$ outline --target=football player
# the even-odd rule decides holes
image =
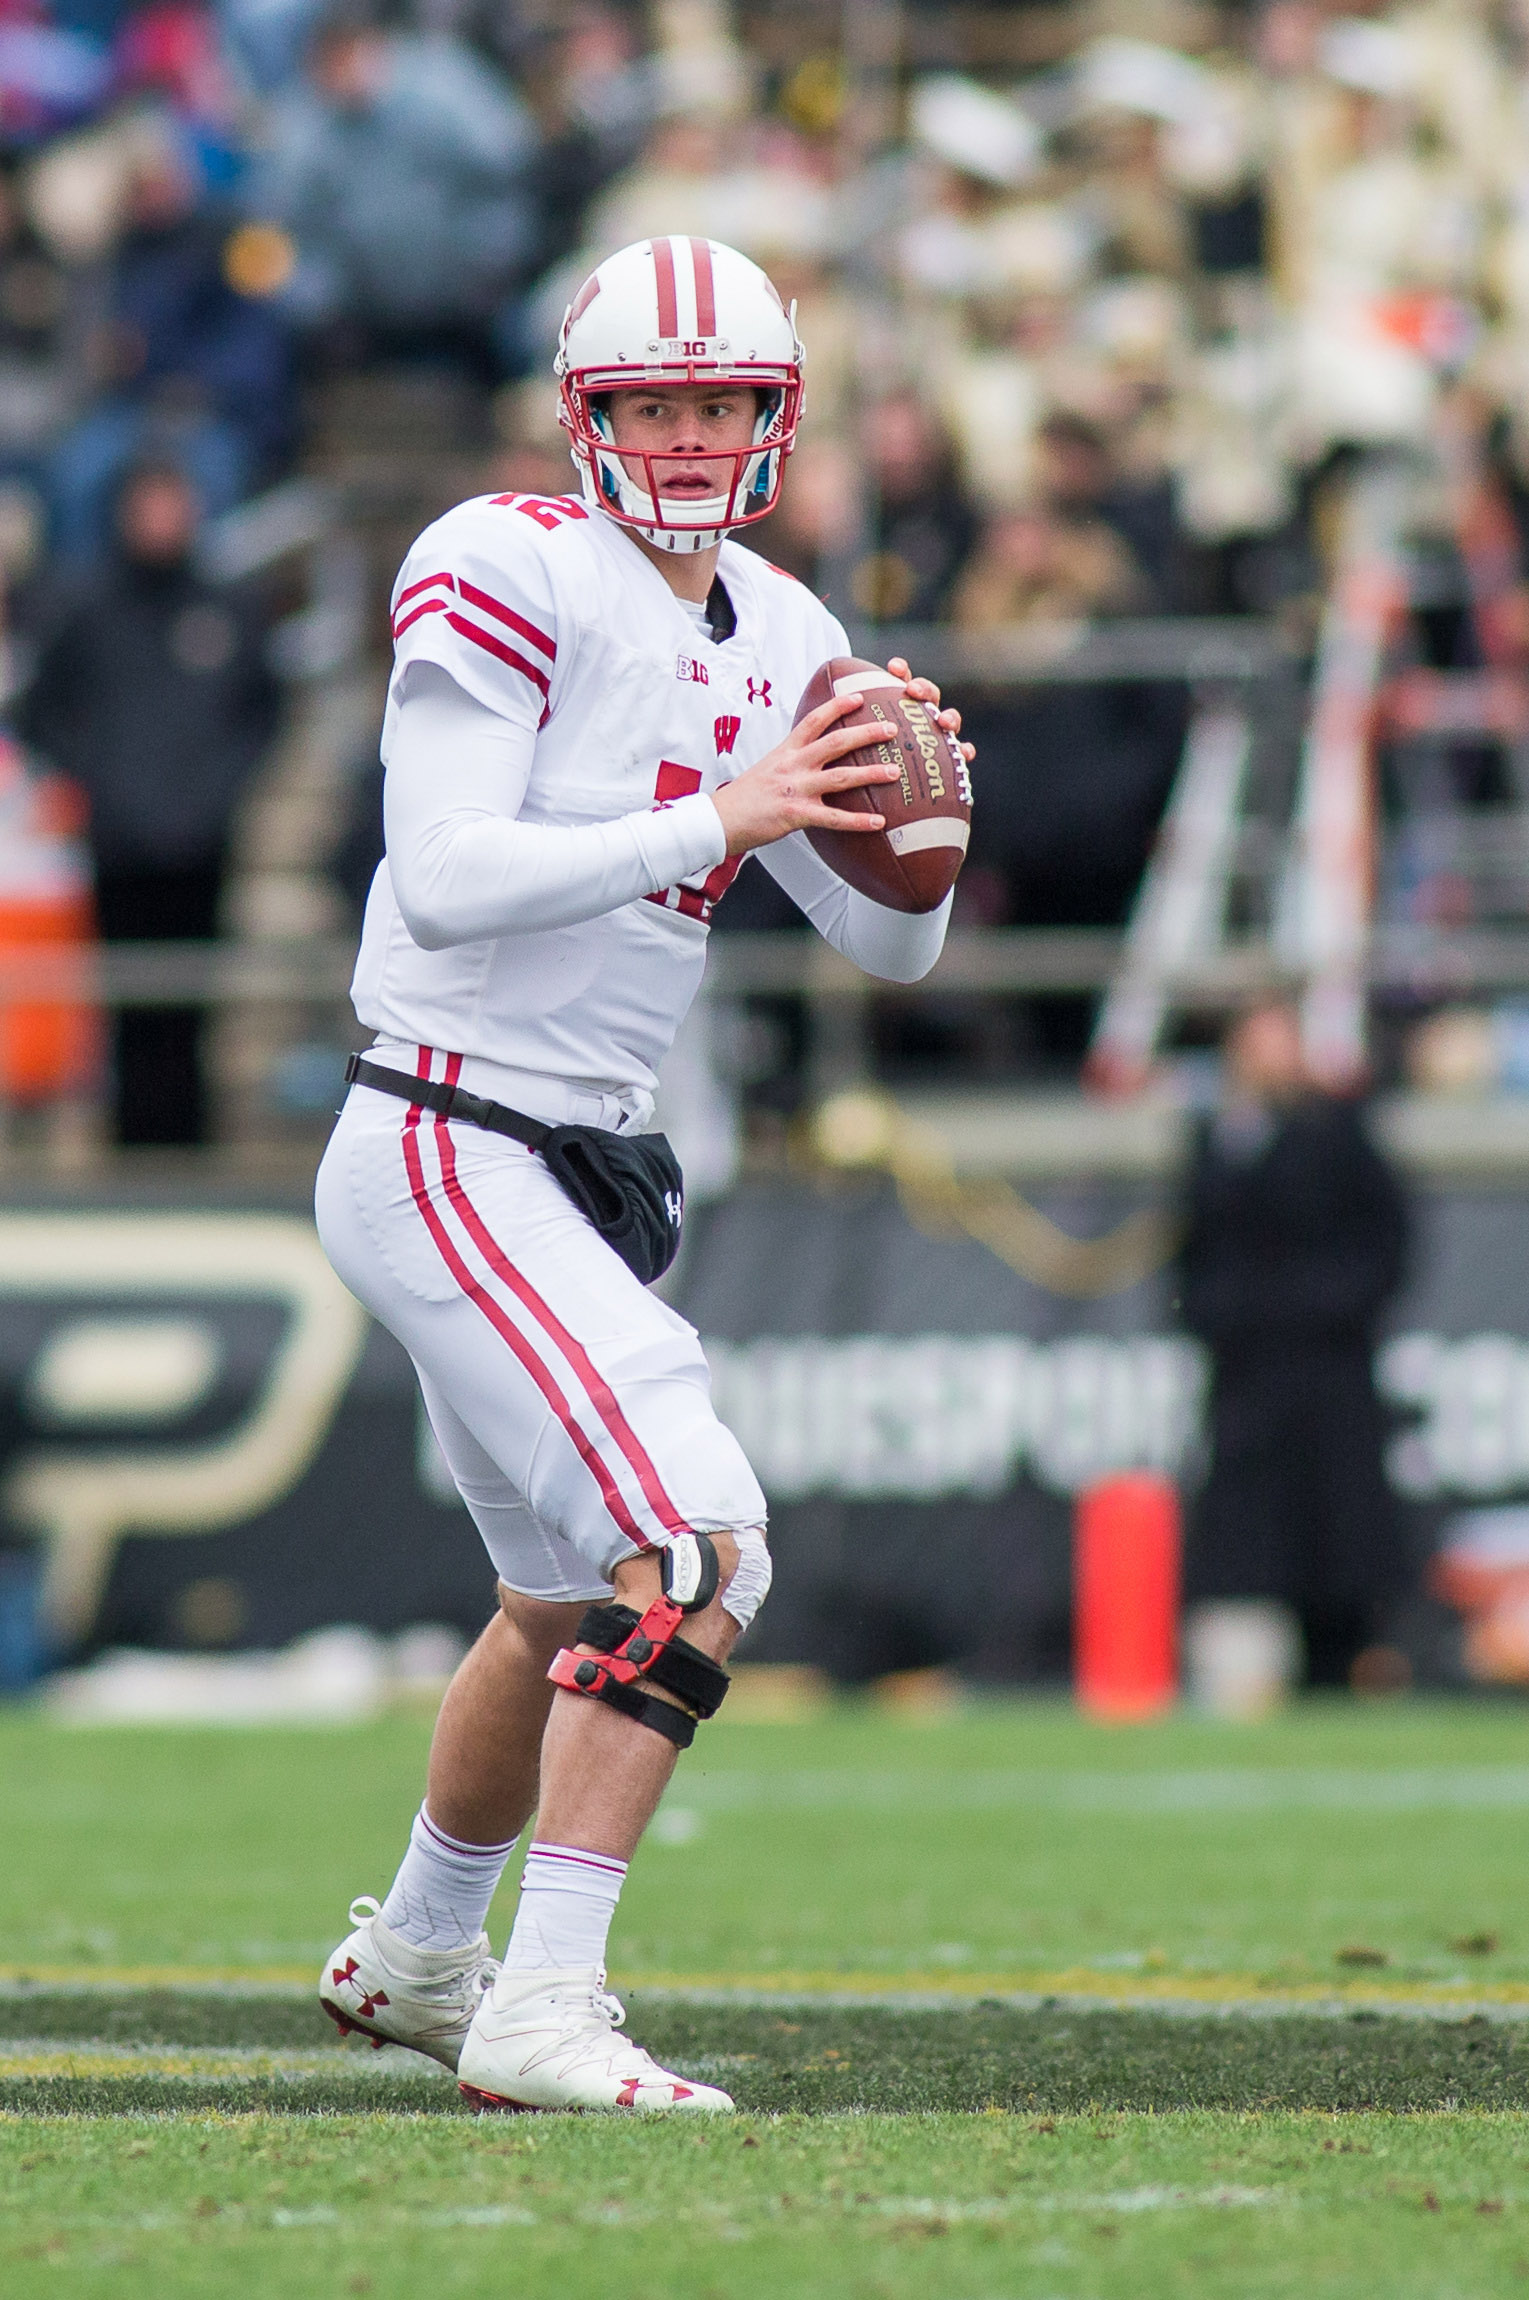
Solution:
[[[844,693],[791,726],[808,677],[849,642],[812,593],[727,536],[773,509],[802,408],[802,345],[769,279],[731,248],[678,236],[629,246],[590,274],[566,314],[556,365],[580,496],[476,498],[427,528],[403,564],[393,598],[396,656],[383,727],[386,848],[368,903],[352,998],[375,1038],[354,1079],[317,1179],[319,1229],[334,1267],[412,1356],[435,1436],[498,1574],[499,1607],[444,1697],[410,1845],[384,1903],[362,1898],[321,1976],[321,2000],[341,2025],[436,2056],[481,2106],[718,2112],[728,2094],[668,2072],[620,2031],[621,2007],[605,1988],[606,1937],[628,1864],[683,1747],[726,1692],[725,1658],[769,1588],[765,1498],[737,1442],[715,1416],[697,1333],[643,1284],[672,1254],[680,1180],[661,1137],[645,1136],[659,1063],[700,984],[712,912],[750,851],[758,855],[827,941],[876,977],[911,982],[939,956],[950,908],[906,916],[851,891],[813,852],[806,830],[877,831],[880,816],[831,810],[830,794],[898,777],[838,722],[856,698]],[[505,1960],[492,1961],[483,1922],[506,1859],[533,1809],[538,1817]],[[937,710],[940,695],[898,660],[889,668]]]

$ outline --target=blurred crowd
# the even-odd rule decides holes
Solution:
[[[861,11],[866,64],[845,66],[839,17],[697,0],[0,0],[0,589],[6,601],[6,685],[20,728],[84,784],[122,859],[120,821],[65,706],[81,625],[159,605],[161,652],[185,669],[210,600],[170,594],[164,553],[146,563],[121,506],[140,482],[178,473],[190,500],[180,572],[190,582],[198,526],[323,457],[325,389],[358,375],[443,372],[485,409],[484,481],[554,493],[572,485],[548,370],[560,318],[579,276],[602,252],[653,232],[704,233],[744,248],[796,303],[809,353],[807,418],[779,512],[749,539],[860,624],[950,623],[966,633],[1121,616],[1275,613],[1306,633],[1322,580],[1324,474],[1357,447],[1420,444],[1462,410],[1520,501],[1529,498],[1529,8],[1520,0],[1286,0],[1218,8],[1200,0],[1051,0],[1025,9]],[[1183,741],[1183,687],[1165,682],[970,696],[984,801],[962,897],[967,922],[1117,924],[1136,884]],[[274,706],[225,670],[247,647],[239,614],[217,671],[230,722],[197,726],[219,801],[204,808],[197,918]],[[135,767],[142,849],[181,835]],[[745,874],[723,923],[770,923],[760,873]],[[138,931],[161,939],[181,897],[165,896]]]

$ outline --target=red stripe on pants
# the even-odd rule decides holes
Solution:
[[[507,1257],[466,1195],[456,1169],[454,1149],[445,1117],[436,1117],[436,1135],[445,1193],[486,1261],[549,1335],[576,1373],[606,1427],[639,1482],[644,1495],[665,1531],[674,1534],[691,1530],[666,1493],[653,1464],[621,1410],[613,1392],[585,1350]],[[461,1057],[452,1056],[448,1060],[447,1081],[454,1084]]]
[[[403,1130],[404,1158],[412,1195],[440,1256],[462,1289],[504,1339],[553,1412],[599,1486],[607,1509],[623,1534],[642,1550],[655,1546],[637,1524],[591,1439],[578,1423],[556,1380],[499,1304],[473,1276],[451,1240],[430,1198],[419,1149],[418,1130],[423,1106],[410,1105]],[[454,1083],[453,1068],[460,1069],[460,1056],[448,1058],[447,1083]]]

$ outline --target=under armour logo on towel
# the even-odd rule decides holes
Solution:
[[[673,1190],[665,1192],[663,1202],[669,1223],[676,1231],[682,1226],[683,1204],[681,1195]]]
[[[714,732],[717,755],[732,754],[737,736],[741,730],[741,720],[738,716],[721,715],[714,720]]]
[[[757,689],[755,680],[750,676],[747,682],[747,698],[750,704],[760,700],[766,708],[772,707],[771,688],[771,681],[767,678],[758,684]]]

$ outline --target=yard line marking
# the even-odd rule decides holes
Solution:
[[[284,1997],[314,1995],[317,1966],[251,1966],[168,1964],[97,1966],[83,1974],[78,1963],[54,1964],[37,1961],[0,1963],[0,1994],[47,1993],[83,1997],[132,1989],[183,1990],[207,1996],[269,1994]]]
[[[0,2078],[107,2078],[138,2077],[169,2082],[272,2077],[290,2080],[360,2076],[367,2079],[423,2075],[451,2083],[451,2074],[440,2065],[402,2047],[350,2052],[338,2044],[318,2047],[138,2045],[34,2038],[0,2040]]]
[[[1361,2009],[1406,2018],[1529,2019],[1529,1981],[1474,1979],[1277,1980],[1254,1973],[1112,1971],[1080,1966],[1061,1969],[852,1971],[784,1969],[765,1973],[625,1971],[619,1976],[624,1994],[682,2004],[911,2010],[959,2009],[986,1998],[1014,2009],[1147,2010],[1170,2014],[1269,2017],[1292,2014],[1340,2017]],[[145,1983],[126,1977],[80,1985],[72,1975],[50,1986],[34,1966],[25,1985],[0,1975],[0,2005],[49,1996],[84,2003],[107,1995],[130,1996]],[[200,2009],[226,2000],[233,2018],[241,1995],[309,2002],[311,1985],[240,1990],[223,1979],[210,1984],[193,1970],[172,1984],[157,1970],[151,1987],[182,1994]],[[375,2066],[387,2056],[333,2045],[319,2062],[323,2068]],[[103,2047],[84,2039],[0,2041],[0,2057],[23,2042],[62,2052],[68,2048],[141,2052],[157,2048]],[[308,2049],[278,2045],[226,2047],[167,2046],[165,2051],[243,2050],[279,2055]],[[432,2066],[418,2055],[409,2055],[409,2068]]]

